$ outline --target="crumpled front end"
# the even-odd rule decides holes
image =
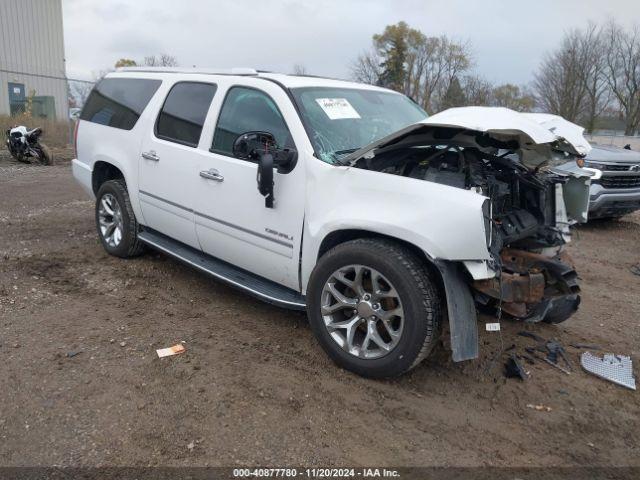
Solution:
[[[578,276],[570,257],[564,252],[552,257],[524,250],[505,248],[500,252],[500,271],[494,278],[474,281],[472,286],[476,292],[476,300],[482,304],[499,302],[497,305],[500,310],[516,318],[534,322],[544,320],[551,323],[558,323],[568,318],[577,310],[580,303]]]
[[[356,152],[344,161],[355,167],[397,175],[473,192],[485,198],[483,213],[488,260],[470,258],[463,262],[467,271],[468,285],[477,305],[485,306],[519,319],[534,322],[543,320],[555,323],[569,318],[577,309],[580,302],[577,274],[563,247],[571,238],[570,225],[587,221],[589,198],[590,174],[579,169],[572,171],[558,170],[554,166],[574,160],[588,153],[590,146],[582,136],[580,127],[555,116],[519,113],[504,109],[469,107],[448,110]]]

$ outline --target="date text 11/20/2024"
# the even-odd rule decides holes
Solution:
[[[233,469],[233,478],[256,478],[260,477],[265,478],[356,478],[399,478],[400,474],[397,470],[384,468],[309,468],[305,469],[285,468],[257,468],[251,469],[246,468],[242,469]]]

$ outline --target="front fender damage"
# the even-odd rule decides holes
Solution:
[[[489,304],[490,300],[499,302],[500,309],[513,317],[530,322],[546,321],[552,323],[561,322],[577,310],[580,302],[578,278],[571,259],[564,251],[552,258],[542,254],[508,248],[501,251],[501,270],[497,277],[472,281],[460,262],[437,260],[433,261],[441,273],[445,291],[453,361],[458,362],[478,358],[479,352],[476,304]]]

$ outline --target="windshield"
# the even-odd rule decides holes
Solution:
[[[394,93],[360,89],[316,87],[291,89],[309,132],[312,143],[320,159],[329,163],[335,163],[341,158],[367,145],[407,126],[425,119],[427,115],[421,108],[404,95]]]

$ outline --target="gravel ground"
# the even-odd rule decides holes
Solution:
[[[576,370],[569,376],[541,362],[526,366],[532,374],[528,382],[503,378],[502,359],[489,366],[502,341],[499,334],[485,332],[481,319],[481,359],[454,365],[444,347],[412,372],[396,380],[370,381],[341,370],[330,362],[314,340],[304,316],[264,304],[200,274],[163,255],[154,252],[127,261],[108,256],[99,245],[93,225],[93,206],[74,182],[64,152],[58,153],[59,165],[51,167],[19,165],[0,157],[0,406],[0,465],[123,466],[249,465],[526,466],[640,466],[640,397],[635,393],[584,373],[579,367],[579,350],[566,346]],[[640,278],[629,271],[639,261],[640,214],[617,221],[595,223],[578,229],[570,249],[583,281],[583,304],[575,317],[558,326],[503,322],[502,342],[520,352],[533,341],[516,335],[523,329],[560,341],[599,344],[607,351],[630,355],[640,365]],[[185,341],[186,354],[158,360],[154,349]],[[545,405],[551,409],[538,411],[526,405]]]

